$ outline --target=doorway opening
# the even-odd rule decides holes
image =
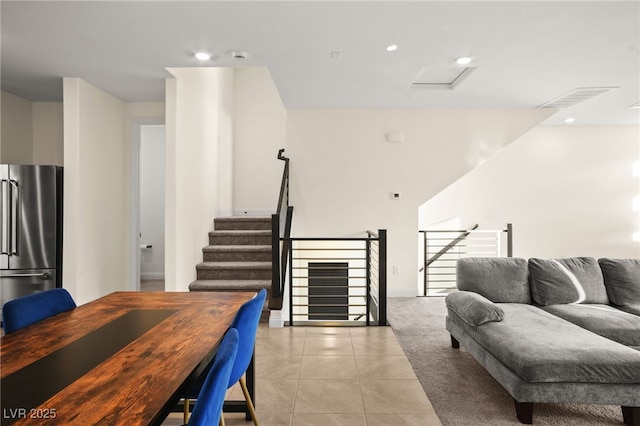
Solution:
[[[130,240],[131,248],[131,269],[130,273],[131,289],[137,291],[164,291],[165,264],[165,127],[163,119],[135,119],[132,128],[132,162],[131,217],[132,231]]]

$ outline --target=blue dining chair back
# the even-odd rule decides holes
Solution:
[[[212,366],[207,375],[199,394],[188,423],[188,426],[215,426],[219,424],[229,379],[237,354],[239,343],[239,335],[236,329],[232,328],[227,331],[220,345],[217,352]]]
[[[250,364],[253,354],[257,331],[262,311],[265,301],[267,293],[265,289],[262,289],[250,300],[244,303],[239,309],[235,315],[230,326],[238,331],[239,337],[239,345],[238,352],[228,383],[228,389],[239,382],[246,400],[248,409],[255,426],[258,426],[257,416],[244,377],[243,377]],[[203,378],[201,377],[182,394],[182,398],[184,398],[184,420],[186,424],[188,418],[189,404],[189,399],[199,398],[199,391]]]
[[[76,304],[67,290],[62,288],[56,288],[32,294],[8,301],[3,307],[2,313],[4,330],[6,334],[14,332],[22,328],[62,312],[70,311],[76,308]]]
[[[253,356],[253,353],[257,331],[262,311],[266,297],[266,289],[261,289],[256,296],[242,305],[239,309],[234,318],[230,327],[237,329],[240,337],[238,353],[231,375],[229,383],[229,387],[237,383],[247,370]]]

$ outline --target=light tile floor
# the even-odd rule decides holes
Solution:
[[[419,426],[437,426],[441,424],[390,327],[295,327],[273,328],[260,324],[256,342],[256,410],[261,426]],[[225,413],[226,426],[252,425],[251,421],[245,423],[244,414]],[[165,426],[181,425],[182,415],[174,413],[164,422]],[[240,389],[235,387],[229,390],[228,399],[243,399]]]

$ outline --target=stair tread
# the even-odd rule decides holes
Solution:
[[[209,234],[232,235],[236,234],[239,235],[270,235],[272,230],[251,230],[235,229],[233,230],[214,230],[209,232]]]
[[[270,290],[271,286],[271,280],[196,280],[189,285],[189,289],[192,291],[248,291],[264,289]]]
[[[231,280],[228,279],[224,280],[196,280],[189,285],[197,285],[204,286],[202,285],[213,286],[226,286],[233,287],[231,286],[245,287],[254,286],[257,288],[270,288],[271,284],[271,280]]]
[[[244,220],[248,221],[257,220],[271,220],[271,216],[261,215],[257,215],[253,216],[249,215],[246,215],[242,216],[232,216],[218,217],[214,219],[219,221],[232,220],[237,220],[241,221]]]
[[[208,245],[203,248],[203,251],[271,251],[273,246],[269,245]]]
[[[266,261],[206,261],[200,263],[195,267],[198,269],[205,269],[228,268],[239,268],[254,269],[271,268],[273,263]]]

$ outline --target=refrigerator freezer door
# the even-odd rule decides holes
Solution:
[[[56,227],[57,222],[56,199],[57,195],[56,184],[56,166],[15,166],[9,165],[9,208],[16,212],[11,218],[9,239],[10,243],[8,261],[8,268],[13,270],[20,269],[34,269],[55,268],[57,244]]]
[[[35,269],[33,270],[26,270],[14,271],[8,270],[0,271],[0,306],[3,306],[7,301],[41,291],[51,289],[56,287],[56,271],[53,269]]]

